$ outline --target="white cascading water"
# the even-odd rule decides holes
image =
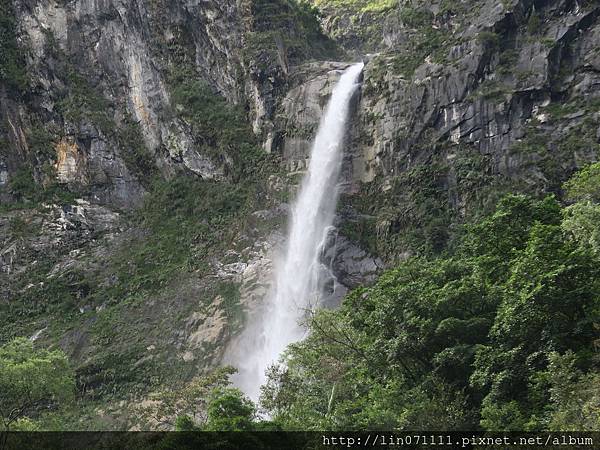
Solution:
[[[308,170],[302,182],[301,189],[291,212],[291,221],[283,260],[275,262],[273,287],[268,295],[263,309],[252,317],[244,330],[229,347],[224,361],[237,367],[238,371],[233,381],[247,396],[256,402],[260,393],[260,387],[266,380],[265,370],[276,361],[289,344],[301,340],[307,332],[302,322],[308,312],[318,305],[323,291],[324,271],[328,271],[320,261],[320,255],[329,230],[333,223],[338,195],[337,187],[343,156],[343,147],[352,97],[359,87],[359,80],[364,64],[360,63],[347,68],[334,88],[313,145]]]

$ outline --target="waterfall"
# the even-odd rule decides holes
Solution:
[[[302,322],[308,312],[318,305],[323,292],[324,279],[331,276],[328,268],[321,263],[320,256],[325,241],[333,223],[338,194],[337,187],[343,156],[343,147],[350,109],[351,100],[359,85],[359,79],[364,65],[360,63],[347,68],[334,88],[328,105],[322,118],[312,148],[308,170],[302,182],[300,191],[291,211],[290,224],[283,259],[275,262],[273,287],[267,296],[264,308],[251,319],[243,332],[230,345],[224,360],[238,368],[234,381],[253,401],[258,399],[261,385],[266,381],[265,370],[275,362],[289,344],[301,340],[306,332]]]

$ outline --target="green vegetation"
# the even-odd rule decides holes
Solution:
[[[519,52],[513,49],[503,50],[499,55],[498,72],[502,75],[508,75],[512,74],[517,63],[519,58]]]
[[[582,99],[577,99],[567,102],[554,102],[544,107],[543,111],[549,113],[553,120],[558,120],[566,118],[569,116],[574,116],[588,114],[592,115],[595,113],[600,112],[600,98],[584,98]],[[593,122],[594,118],[586,118],[584,122]]]
[[[442,0],[440,7],[440,15],[443,16],[447,15],[452,16],[461,16],[465,17],[469,11],[469,7],[477,10],[479,5],[468,5],[462,1],[450,0]]]
[[[256,406],[237,389],[230,386],[230,376],[235,373],[235,369],[228,367],[223,367],[203,376],[195,378],[177,389],[162,391],[151,396],[151,400],[148,404],[139,408],[137,420],[141,423],[143,428],[183,431],[264,431],[277,429],[277,425],[271,422],[258,420]]]
[[[28,270],[14,273],[0,303],[0,407],[4,429],[116,429],[140,423],[145,427],[181,430],[366,429],[592,430],[600,428],[597,341],[600,284],[600,164],[589,165],[563,186],[564,178],[584,160],[591,161],[597,153],[597,100],[553,102],[538,111],[549,117],[531,120],[524,138],[514,145],[501,163],[475,146],[445,144],[446,137],[427,132],[410,145],[420,152],[394,161],[394,177],[384,186],[378,179],[353,196],[343,198],[340,207],[350,218],[340,231],[371,253],[396,265],[373,286],[356,289],[338,311],[321,311],[310,319],[311,337],[289,348],[284,365],[271,369],[261,404],[274,421],[257,422],[258,407],[229,385],[230,368],[197,377],[218,359],[221,341],[244,325],[238,282],[212,276],[227,249],[242,252],[273,224],[250,214],[273,205],[266,178],[279,170],[275,160],[263,153],[248,123],[244,106],[232,106],[198,75],[195,50],[183,25],[165,24],[152,31],[162,46],[159,60],[171,96],[172,113],[193,138],[193,147],[225,171],[222,181],[209,181],[188,173],[162,179],[134,118],[114,113],[123,107],[102,94],[101,81],[87,76],[56,49],[48,54],[64,88],[50,90],[56,114],[72,125],[93,125],[114,145],[132,173],[143,182],[148,194],[140,210],[121,214],[118,233],[91,230],[90,247],[66,240],[46,248],[43,244],[45,220],[24,209],[47,203],[73,204],[75,195],[50,182],[60,121],[32,116],[24,128],[32,162],[11,176],[8,188],[16,203],[0,207],[11,214],[6,231]],[[436,16],[424,4],[382,0],[253,0],[247,29],[246,66],[257,77],[273,75],[289,64],[336,55],[337,49],[320,31],[316,7],[346,9],[360,39],[382,40],[382,18],[394,10],[404,26],[405,43],[371,61],[365,95],[383,86],[384,76],[412,77],[423,62],[448,63],[449,48],[460,43],[461,21],[469,21],[465,3],[443,0]],[[11,1],[0,0],[0,82],[13,95],[26,91],[29,80],[16,38]],[[475,39],[490,52],[498,52],[498,72],[510,76],[519,55],[494,32],[481,32]],[[509,88],[502,80],[483,82],[470,100],[504,101]],[[224,317],[225,327],[197,346],[189,337],[213,317]],[[549,138],[549,129],[561,120],[573,121],[562,136]],[[59,342],[70,352],[74,374],[62,353],[51,349]],[[498,175],[504,162],[517,172],[511,180]],[[532,13],[527,28],[535,35],[540,25]],[[57,408],[71,398],[77,383],[78,399],[67,408]],[[272,82],[277,97],[283,88],[283,77]],[[155,0],[150,8],[169,7],[169,1]],[[132,408],[147,398],[134,419]],[[524,191],[533,195],[503,195],[508,191]],[[21,338],[36,333],[36,345]],[[525,81],[531,73],[513,74]],[[115,20],[114,10],[102,17]],[[310,136],[315,130],[295,130]]]
[[[28,275],[27,279],[15,279],[12,286],[13,292],[12,302],[4,302],[0,304],[0,312],[2,316],[0,323],[0,342],[5,342],[20,335],[27,334],[32,335],[35,331],[35,323],[36,319],[47,317],[55,317],[61,319],[54,325],[59,326],[75,318],[77,301],[81,294],[89,289],[81,273],[70,271],[60,276],[48,277],[47,273],[52,268],[53,256],[49,255],[40,255],[40,261]]]
[[[452,243],[454,236],[460,233],[457,224],[477,219],[490,212],[501,196],[516,188],[527,189],[502,176],[492,174],[490,157],[479,153],[474,147],[466,145],[450,146],[425,138],[418,144],[423,149],[429,149],[430,157],[402,172],[386,187],[376,181],[364,186],[358,194],[341,198],[339,207],[345,217],[351,218],[342,227],[342,233],[356,240],[364,249],[389,261],[400,261],[408,255],[431,255],[441,252]]]
[[[532,120],[526,129],[527,132],[523,139],[514,143],[510,149],[511,155],[521,161],[520,168],[523,178],[532,178],[529,184],[543,187],[546,191],[562,195],[562,184],[577,164],[576,158],[584,154],[586,159],[593,160],[600,150],[600,146],[597,142],[595,137],[598,121],[590,117],[586,117],[583,121],[576,123],[567,130],[566,134],[557,139],[552,139],[549,135],[547,125],[542,125],[536,120]],[[569,104],[563,106],[552,104],[548,105],[542,112],[549,114],[552,123],[556,123],[568,115],[573,110],[578,111],[582,115],[598,108],[594,101],[590,104],[580,104],[576,106]]]
[[[96,91],[90,84],[88,80],[83,74],[78,71],[67,61],[67,57],[55,47],[53,47],[54,53],[61,63],[66,87],[65,95],[57,102],[57,109],[64,118],[74,123],[90,122],[97,126],[104,133],[108,135],[113,134],[115,127],[114,122],[109,115],[112,106],[107,99]],[[48,40],[53,43],[50,34]]]
[[[191,124],[193,134],[198,138],[198,149],[201,153],[209,156],[215,161],[226,161],[229,157],[233,160],[228,166],[229,175],[235,181],[243,179],[249,183],[262,177],[268,171],[274,170],[274,166],[270,164],[269,159],[259,146],[246,118],[245,113],[241,107],[229,104],[224,98],[214,93],[206,83],[195,76],[193,68],[185,65],[178,67],[171,67],[168,82],[171,89],[172,102],[179,113],[187,122]]]
[[[190,127],[200,150],[226,166],[226,179],[219,181],[208,181],[191,174],[181,174],[168,180],[160,179],[146,149],[137,124],[127,119],[118,127],[111,117],[113,105],[96,92],[83,76],[65,69],[67,89],[61,93],[58,108],[69,121],[93,123],[106,135],[119,143],[128,166],[144,182],[148,192],[142,207],[137,211],[123,214],[122,225],[128,229],[126,241],[106,245],[107,258],[99,263],[93,254],[71,267],[52,272],[71,248],[79,248],[77,241],[40,253],[34,248],[27,248],[21,253],[38,262],[25,274],[16,274],[9,287],[10,302],[0,302],[0,342],[6,342],[15,336],[30,335],[42,329],[41,345],[50,345],[60,339],[81,339],[82,345],[72,356],[81,397],[71,408],[40,416],[36,421],[40,429],[111,429],[131,422],[130,411],[117,406],[122,401],[146,395],[154,389],[180,384],[191,378],[210,362],[217,350],[214,343],[195,350],[194,359],[188,362],[182,356],[166,349],[165,335],[173,330],[173,323],[184,323],[194,314],[223,314],[227,321],[227,332],[233,332],[243,324],[243,311],[239,301],[239,287],[235,283],[210,277],[213,262],[227,250],[243,248],[248,245],[243,236],[247,232],[260,233],[259,228],[272,226],[255,219],[248,223],[250,213],[269,206],[270,200],[264,189],[266,176],[276,171],[274,161],[260,149],[242,110],[229,104],[183,66],[170,68],[169,79],[174,109]],[[35,182],[32,172],[24,170],[11,180],[10,189],[19,201],[17,207],[38,205],[44,200],[56,202],[61,200]],[[19,217],[10,222],[11,237],[24,240],[26,246],[42,235],[36,224],[31,226]],[[43,144],[51,134],[39,132],[40,154],[48,153]],[[71,195],[62,199],[71,204],[75,198]],[[109,411],[109,419],[101,411]]]
[[[5,84],[12,94],[23,91],[28,87],[28,77],[25,64],[24,55],[17,43],[16,36],[16,19],[13,5],[11,0],[0,0],[0,83]]]
[[[66,55],[59,49],[51,32],[46,32],[47,51],[56,61],[58,68],[56,72],[62,78],[65,88],[57,93],[56,110],[65,119],[75,124],[88,123],[93,124],[108,138],[119,145],[122,150],[121,155],[130,171],[147,187],[158,174],[154,159],[147,149],[139,125],[126,114],[118,126],[113,118],[112,110],[114,106],[89,81],[85,74],[75,68]],[[13,199],[12,203],[0,206],[2,210],[39,207],[43,203],[72,203],[76,197],[85,194],[80,187],[61,184],[55,181],[54,165],[56,160],[55,145],[62,131],[53,124],[44,122],[42,118],[32,112],[30,123],[24,130],[30,152],[29,159],[10,179],[8,189]],[[32,167],[38,168],[35,173]]]
[[[177,389],[169,389],[152,394],[147,405],[139,406],[137,413],[137,420],[145,427],[152,429],[177,429],[181,431],[192,429],[206,422],[209,405],[209,398],[215,390],[226,388],[229,383],[229,377],[234,373],[233,369],[225,367],[217,370],[205,376],[195,378]]]
[[[170,181],[154,183],[153,190],[136,218],[140,227],[147,231],[138,239],[133,241],[124,250],[123,258],[115,258],[117,263],[116,272],[120,282],[110,291],[110,297],[116,301],[128,293],[139,295],[144,292],[151,292],[163,288],[179,274],[205,268],[210,256],[231,247],[247,213],[252,207],[252,202],[256,200],[256,191],[251,187],[225,183],[218,183],[199,180],[194,177],[177,177]]]
[[[600,204],[592,198],[597,194],[597,163],[580,172],[565,185],[569,196],[579,202],[566,207],[551,196],[540,199],[511,194],[503,197],[492,213],[467,224],[446,253],[436,256],[409,258],[382,276],[373,287],[357,289],[347,297],[339,310],[321,310],[311,317],[309,338],[288,348],[284,365],[272,367],[262,393],[261,406],[271,415],[271,422],[256,422],[255,407],[238,391],[227,386],[227,368],[211,383],[192,384],[166,396],[189,399],[175,404],[190,406],[168,416],[178,418],[172,426],[182,430],[245,430],[268,429],[303,430],[354,430],[375,429],[398,430],[596,430],[600,424],[598,360],[595,351],[600,303]]]
[[[433,133],[424,133],[420,139],[411,145],[419,148],[422,155],[427,155],[423,160],[410,163],[410,168],[402,170],[384,186],[377,181],[363,186],[358,194],[342,198],[339,208],[349,220],[342,227],[342,233],[358,242],[363,248],[390,261],[400,260],[409,255],[425,255],[438,253],[446,248],[460,232],[457,224],[475,220],[490,212],[500,197],[508,192],[520,192],[539,197],[552,192],[560,198],[564,195],[563,184],[582,160],[593,161],[600,149],[595,137],[598,124],[591,113],[598,109],[593,99],[575,105],[566,104],[562,107],[551,104],[539,111],[550,117],[549,123],[542,124],[534,119],[528,124],[524,138],[512,144],[508,154],[516,167],[510,175],[504,175],[494,164],[489,155],[482,155],[475,147],[467,145],[448,145],[444,136],[437,138]],[[582,115],[587,113],[591,116],[580,122],[573,122],[567,133],[556,138],[548,132],[548,126],[575,112]],[[504,99],[507,92],[503,83],[489,81],[482,83],[475,95],[485,100]],[[399,144],[405,137],[398,135]],[[590,186],[596,179],[591,176]],[[585,177],[585,170],[580,176]]]
[[[577,173],[565,185],[568,199],[577,201],[586,200],[598,203],[600,203],[600,163],[595,163],[586,167]]]
[[[286,365],[272,367],[260,402],[273,418],[269,423],[256,421],[255,408],[238,390],[229,387],[229,367],[156,394],[140,411],[139,420],[151,427],[157,424],[172,430],[252,430],[275,429],[307,430],[416,429],[445,430],[595,430],[600,423],[598,386],[598,360],[594,351],[600,306],[600,209],[597,179],[598,163],[581,171],[566,184],[566,192],[577,203],[564,207],[553,196],[537,199],[513,194],[502,197],[492,213],[465,226],[450,249],[440,256],[411,257],[383,275],[373,287],[357,289],[346,298],[340,309],[319,311],[310,320],[311,333],[305,341],[290,346],[285,357]]]
[[[418,32],[413,43],[412,52],[407,55],[397,55],[395,69],[406,76],[411,76],[414,72],[425,60],[428,56],[432,56],[432,61],[436,63],[440,63],[444,62],[447,54],[449,42],[447,32],[430,27],[426,27]]]
[[[395,0],[303,0],[312,3],[319,8],[329,7],[340,8],[349,8],[358,12],[382,12],[393,8],[399,3]]]
[[[416,8],[405,6],[400,11],[400,18],[408,30],[410,36],[407,40],[408,45],[400,50],[383,53],[374,58],[370,63],[371,76],[367,80],[364,92],[368,95],[379,90],[382,76],[387,72],[400,74],[408,78],[412,77],[416,69],[429,57],[432,62],[440,64],[447,61],[450,47],[454,42],[453,35],[446,29],[433,26],[434,17],[430,10],[425,8]]]
[[[478,87],[475,92],[471,93],[470,97],[471,99],[480,98],[490,101],[504,102],[510,93],[508,86],[501,82],[493,80],[484,80]]]
[[[539,35],[541,32],[542,19],[534,7],[527,22],[527,31],[532,35]]]
[[[123,149],[122,156],[127,167],[131,172],[147,189],[151,183],[158,175],[158,170],[156,166],[155,157],[147,147],[139,124],[130,115],[125,115],[123,122],[116,129],[116,135],[112,135],[118,143],[120,148]]]
[[[180,118],[188,125],[194,140],[193,144],[199,154],[207,156],[218,169],[224,169],[225,178],[249,186],[269,173],[277,170],[272,160],[261,148],[247,119],[247,112],[242,104],[233,104],[229,102],[211,86],[198,72],[194,47],[188,45],[192,40],[189,36],[191,32],[186,24],[179,25],[173,29],[162,29],[166,25],[159,21],[154,32],[154,51],[158,53],[163,65],[164,76],[171,100],[172,114]],[[168,2],[162,1],[152,2],[153,14],[159,15],[163,9],[169,8]],[[164,42],[164,33],[176,33],[178,38],[168,42]],[[169,152],[174,155],[182,150],[177,148],[169,148]],[[173,145],[167,141],[166,146]]]
[[[429,164],[416,166],[412,169],[408,170],[395,180],[393,185],[382,200],[384,206],[381,210],[374,204],[366,200],[369,210],[378,216],[376,227],[380,232],[379,253],[387,254],[386,249],[403,248],[416,248],[420,252],[440,251],[446,244],[448,238],[447,234],[450,221],[450,211],[448,207],[449,198],[443,195],[444,185],[444,179],[447,173],[448,167],[435,160]],[[401,236],[396,235],[395,230],[404,230]],[[414,189],[410,186],[420,186]]]
[[[0,302],[0,344],[16,336],[31,335],[41,330],[40,345],[51,345],[63,339],[71,353],[80,396],[70,409],[40,416],[35,421],[41,429],[109,429],[130,423],[129,410],[118,405],[137,396],[141,397],[156,389],[179,384],[192,378],[216,356],[216,344],[208,343],[202,348],[193,348],[193,359],[188,361],[175,352],[165,350],[174,343],[164,339],[177,322],[184,328],[192,315],[223,314],[227,321],[226,333],[235,332],[244,322],[237,283],[211,277],[214,262],[227,250],[248,247],[246,233],[260,233],[274,225],[255,218],[249,219],[251,212],[270,206],[272,201],[266,191],[265,178],[278,170],[273,158],[262,151],[241,107],[233,106],[207,86],[191,68],[184,49],[180,49],[167,60],[165,71],[174,111],[191,130],[197,149],[225,169],[224,179],[217,182],[204,180],[192,174],[181,174],[166,180],[159,177],[153,156],[148,152],[138,124],[126,116],[116,123],[114,111],[118,106],[101,94],[100,89],[59,50],[49,33],[47,41],[65,89],[56,92],[56,111],[72,124],[91,124],[120,149],[127,166],[143,183],[148,193],[140,210],[123,213],[120,220],[125,237],[112,243],[103,240],[104,232],[94,230],[92,239],[102,241],[103,256],[89,255],[76,259],[75,267],[60,266],[69,250],[81,248],[81,242],[69,241],[39,251],[34,244],[43,236],[39,216],[30,224],[33,212],[17,214],[10,224],[10,238],[22,241],[19,258],[33,262],[26,273],[15,273],[5,291],[11,302]],[[45,214],[42,203],[72,204],[76,196],[45,182],[48,178],[24,168],[9,180],[9,188],[16,200],[14,205],[2,205],[3,209],[38,208]],[[35,126],[25,132],[37,159],[52,168],[56,133],[48,126]]]
[[[256,63],[260,67],[273,67],[279,60],[279,64],[296,63],[310,59],[319,59],[330,58],[336,55],[337,50],[333,42],[322,33],[317,16],[317,10],[307,2],[292,0],[252,0],[251,9],[253,20],[252,32],[248,33],[245,51],[249,61]]]
[[[8,190],[14,198],[13,202],[0,205],[0,211],[5,211],[26,208],[34,208],[38,207],[43,203],[53,203],[64,204],[71,203],[75,200],[76,196],[59,183],[51,182],[45,187],[35,181],[33,173],[29,167],[25,166],[16,172],[10,180]]]
[[[423,8],[417,8],[406,6],[401,9],[400,13],[400,17],[404,24],[409,27],[414,28],[421,28],[426,27],[430,25],[434,17],[433,13],[429,9]]]
[[[75,197],[66,187],[55,180],[53,166],[56,156],[54,148],[57,140],[57,133],[53,125],[43,125],[41,117],[31,113],[28,127],[23,128],[29,151],[25,162],[10,176],[8,185],[1,188],[10,194],[10,201],[0,205],[0,211],[7,211],[25,208],[31,209],[40,207],[44,203],[68,203],[73,201]],[[6,142],[6,148],[1,148],[3,143],[0,138],[0,152],[9,151],[10,147]],[[0,133],[6,129],[5,124],[0,124]]]
[[[277,422],[290,429],[432,429],[540,430],[597,429],[599,424],[598,395],[591,386],[598,383],[598,361],[593,352],[600,298],[599,255],[580,234],[569,231],[583,228],[598,235],[600,222],[583,221],[551,197],[537,201],[522,195],[508,195],[500,201],[494,213],[468,226],[452,251],[442,257],[412,258],[382,276],[374,287],[355,290],[337,311],[321,311],[312,318],[309,338],[288,348],[285,367],[274,368],[263,392],[263,404]],[[580,179],[571,182],[580,188]]]
[[[237,285],[230,283],[206,280],[194,297],[179,299],[171,297],[183,280],[208,275],[211,261],[227,250],[245,244],[239,237],[244,230],[249,212],[257,209],[262,197],[254,185],[209,182],[193,177],[180,176],[169,181],[156,182],[144,205],[129,221],[139,231],[117,249],[112,249],[109,258],[98,268],[86,271],[67,269],[57,274],[48,275],[60,256],[52,252],[38,256],[38,264],[24,276],[16,277],[11,286],[13,301],[0,303],[0,342],[21,335],[30,335],[51,323],[46,335],[58,338],[74,329],[83,330],[92,345],[102,348],[77,368],[78,381],[87,387],[89,399],[98,399],[142,393],[151,386],[160,385],[165,374],[176,369],[173,362],[169,367],[157,363],[136,365],[150,344],[159,338],[161,327],[185,318],[201,305],[206,309],[218,295],[222,300],[220,305],[232,330],[242,326],[243,318]],[[169,307],[170,319],[158,317],[149,299],[162,298],[164,292],[170,302],[175,302]],[[14,223],[18,233],[28,232],[19,221]],[[177,375],[185,378],[191,368],[180,368]],[[83,304],[87,308],[85,315],[79,311]],[[209,359],[212,350],[207,348],[204,352]],[[115,342],[114,335],[121,337]]]
[[[20,337],[0,346],[0,431],[7,431],[11,429],[17,429],[26,430],[34,428],[32,420],[44,410],[54,409],[73,398],[75,391],[75,386],[73,374],[66,357],[61,351],[50,351],[42,349],[35,349],[32,342]]]
[[[207,409],[207,421],[206,425],[203,429],[206,431],[250,431],[254,429],[255,406],[247,399],[243,395],[238,389],[232,388],[223,388],[213,391],[212,396]]]

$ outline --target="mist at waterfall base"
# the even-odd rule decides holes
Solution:
[[[274,262],[274,274],[273,285],[259,311],[253,311],[245,328],[232,342],[226,352],[223,362],[238,368],[238,373],[233,377],[233,381],[251,400],[258,401],[261,386],[266,382],[266,369],[274,363],[289,344],[299,341],[305,336],[306,330],[302,323],[308,313],[318,305],[323,293],[324,281],[332,277],[329,270],[320,260],[321,250],[333,223],[338,195],[337,186],[343,158],[343,147],[351,106],[351,100],[358,88],[364,64],[360,63],[351,66],[344,71],[332,92],[331,98],[320,123],[312,148],[308,170],[302,182],[300,192],[291,210],[290,223],[283,256]]]

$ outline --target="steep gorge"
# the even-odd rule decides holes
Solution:
[[[2,29],[0,72],[0,266],[0,343],[16,336],[33,336],[40,345],[62,347],[76,367],[82,416],[68,418],[71,427],[127,427],[131,409],[152,391],[187,381],[220,362],[225,344],[243,327],[245,311],[255,309],[269,290],[272,255],[282,243],[289,203],[307,166],[310,144],[340,71],[357,58],[365,58],[364,86],[344,154],[342,196],[335,224],[340,233],[323,255],[347,290],[373,282],[384,269],[412,255],[439,254],[451,244],[459,224],[490,211],[504,192],[563,195],[561,186],[576,170],[598,159],[600,132],[600,6],[592,0],[398,1],[322,0],[314,2],[320,11],[320,23],[308,3],[283,0],[201,1],[123,0],[0,0]]]

